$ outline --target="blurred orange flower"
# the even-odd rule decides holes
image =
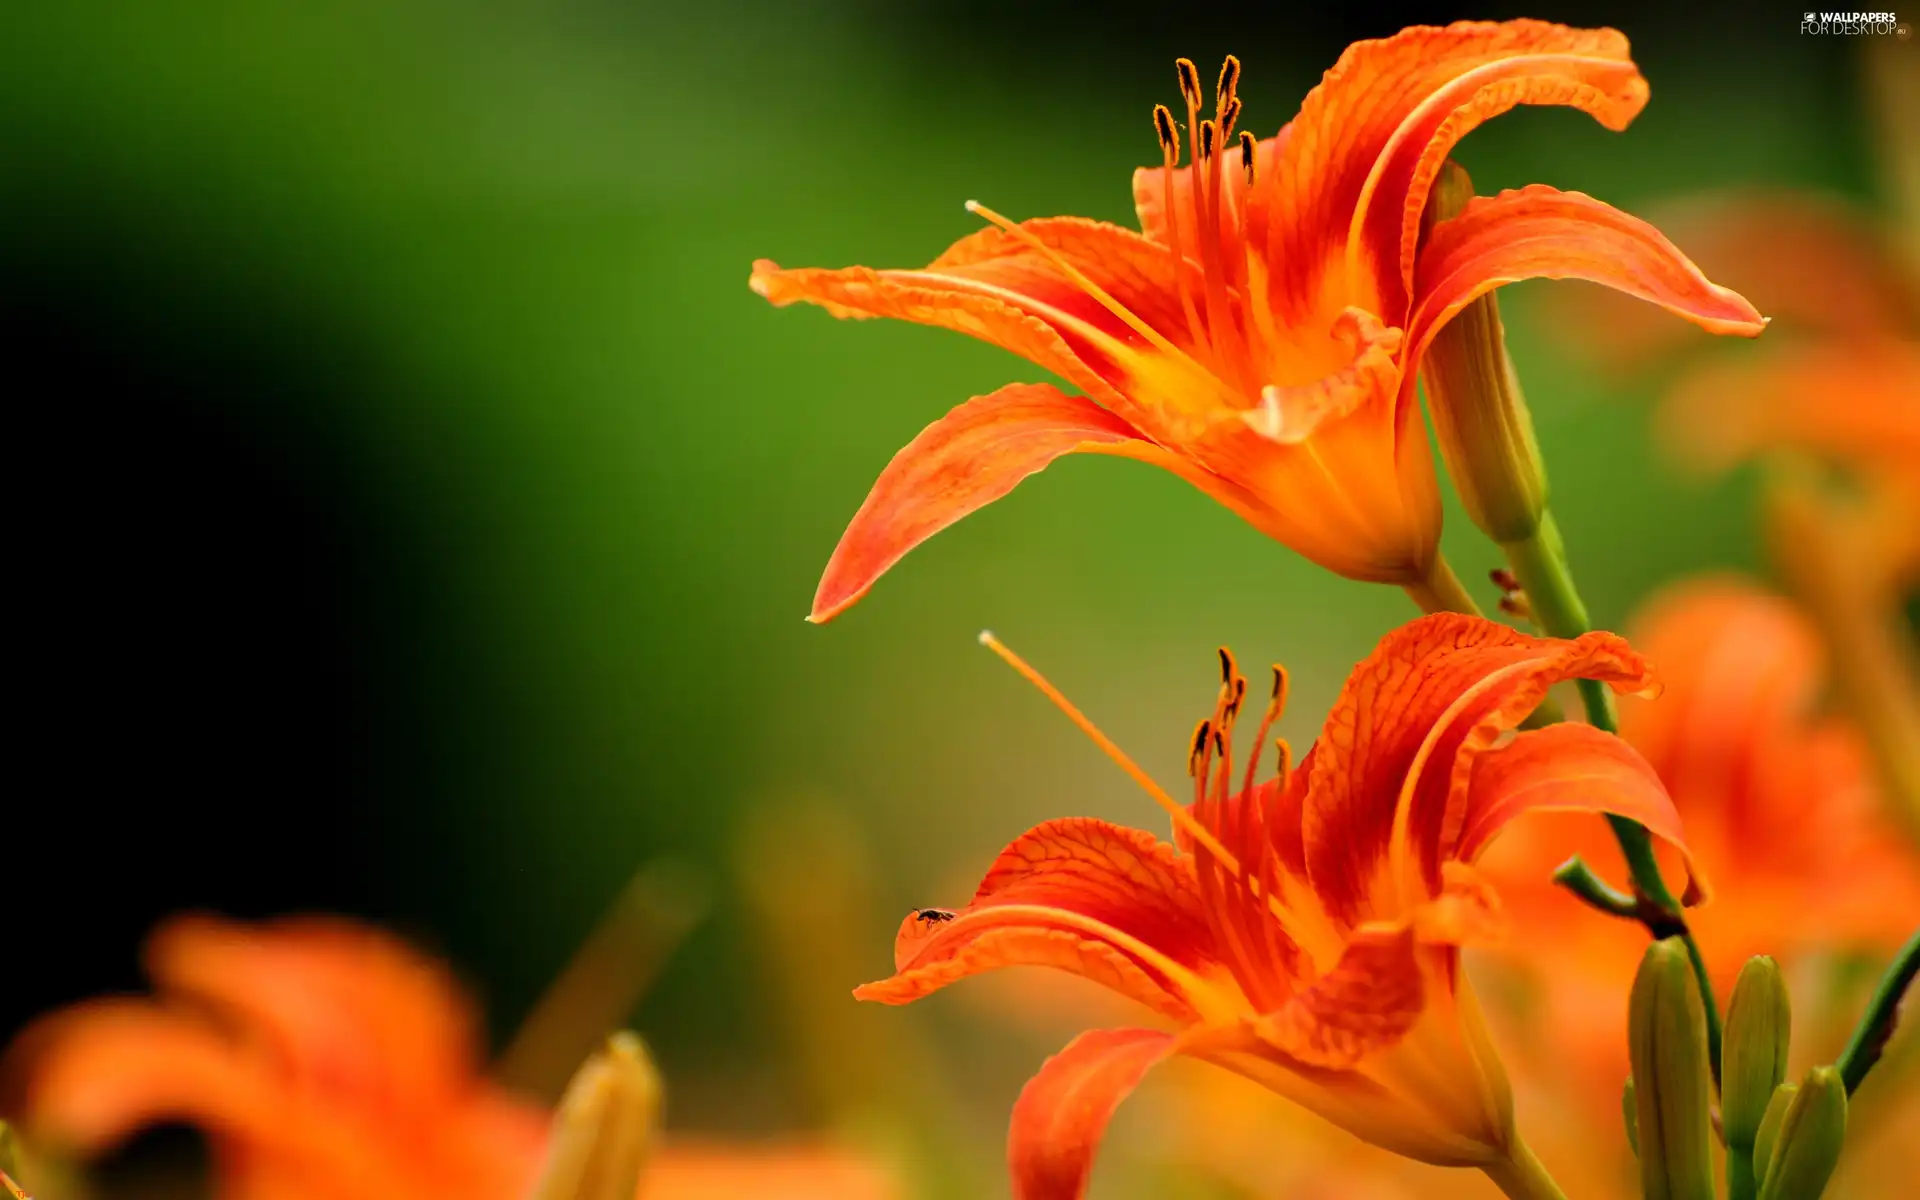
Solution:
[[[187,917],[163,925],[147,944],[147,967],[159,990],[157,998],[96,1000],[50,1015],[21,1033],[3,1062],[8,1111],[37,1146],[88,1157],[108,1149],[143,1127],[162,1122],[190,1123],[208,1134],[219,1196],[230,1200],[522,1200],[538,1175],[548,1135],[549,1113],[489,1082],[480,1071],[474,1013],[446,971],[381,932],[338,920],[300,917],[252,927],[205,917]],[[669,1149],[655,1155],[639,1193],[646,1200],[749,1194],[792,1200],[827,1196],[885,1200],[892,1188],[872,1167],[824,1150],[738,1152]]]
[[[1683,818],[1697,863],[1713,879],[1717,900],[1689,915],[1719,995],[1728,995],[1741,964],[1752,954],[1771,954],[1790,970],[1833,952],[1888,950],[1908,935],[1920,904],[1920,865],[1882,808],[1863,741],[1850,722],[1815,711],[1825,673],[1822,646],[1811,624],[1788,602],[1736,578],[1685,583],[1655,599],[1634,623],[1634,642],[1658,666],[1666,690],[1656,701],[1622,706],[1622,733],[1659,773]],[[1543,1052],[1554,1067],[1580,1066],[1595,1105],[1612,1105],[1625,1072],[1624,990],[1645,947],[1645,932],[1635,923],[1601,919],[1546,881],[1553,864],[1572,851],[1597,864],[1619,861],[1604,831],[1582,823],[1541,821],[1505,841],[1483,866],[1512,902],[1517,945],[1550,944],[1557,949],[1545,960],[1520,964],[1541,988]],[[1821,1045],[1818,1016],[1803,1012],[1796,1021],[1796,1044]],[[1853,1013],[1832,1014],[1845,1026]]]
[[[1068,452],[1129,456],[1172,470],[1269,535],[1342,576],[1406,586],[1431,607],[1459,589],[1437,557],[1441,507],[1414,388],[1420,357],[1438,329],[1477,297],[1503,284],[1534,277],[1587,278],[1660,305],[1716,332],[1755,335],[1763,325],[1751,304],[1710,282],[1654,227],[1584,195],[1535,186],[1477,200],[1421,240],[1422,215],[1435,177],[1451,148],[1476,125],[1521,103],[1575,105],[1617,131],[1642,109],[1649,93],[1620,33],[1520,20],[1418,28],[1351,46],[1275,138],[1239,133],[1238,60],[1228,58],[1205,120],[1198,71],[1179,60],[1192,162],[1179,167],[1179,126],[1164,106],[1154,112],[1164,165],[1135,172],[1133,190],[1142,232],[1068,216],[1015,223],[970,203],[994,225],[960,241],[923,270],[785,269],[761,259],[750,284],[777,306],[806,300],[842,317],[891,317],[959,330],[1016,352],[1085,392],[1076,397],[1047,384],[1015,384],[964,403],[920,433],[887,467],[835,550],[815,598],[811,619],[824,622],[849,606],[910,549]]]
[[[1627,814],[1678,846],[1679,821],[1652,770],[1622,740],[1581,725],[1512,733],[1555,681],[1587,676],[1631,691],[1651,684],[1644,662],[1618,637],[1600,632],[1572,641],[1535,639],[1478,618],[1439,613],[1390,633],[1350,677],[1315,746],[1294,770],[1282,745],[1279,775],[1256,787],[1257,748],[1234,790],[1232,733],[1247,687],[1224,650],[1221,696],[1193,740],[1194,803],[1178,805],[1023,662],[989,641],[1071,715],[1174,815],[1177,849],[1143,832],[1081,817],[1047,822],[1005,849],[966,908],[909,913],[897,937],[895,975],[855,991],[863,999],[906,1004],[970,974],[1008,966],[1047,966],[1082,975],[1150,1008],[1176,1027],[1101,1030],[1080,1035],[1028,1084],[1013,1112],[1008,1152],[1019,1197],[1078,1196],[1111,1113],[1153,1064],[1179,1053],[1223,1066],[1294,1100],[1369,1141],[1427,1163],[1480,1166],[1497,1180],[1538,1167],[1514,1134],[1510,1091],[1457,958],[1460,945],[1498,932],[1498,902],[1470,865],[1508,821],[1537,809]],[[1284,673],[1275,668],[1276,688],[1254,743],[1261,745],[1284,703]]]

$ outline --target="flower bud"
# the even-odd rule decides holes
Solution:
[[[1756,1134],[1753,1153],[1754,1174],[1756,1179],[1763,1179],[1777,1141],[1779,1132],[1787,1109],[1798,1089],[1798,1085],[1784,1082],[1775,1089]]]
[[[602,1049],[586,1061],[569,1084],[555,1116],[546,1163],[529,1200],[632,1200],[653,1144],[661,1107],[661,1083],[642,1042],[634,1035],[624,1032],[613,1035]]]
[[[1838,1163],[1845,1136],[1848,1103],[1844,1084],[1834,1066],[1812,1068],[1788,1102],[1768,1162],[1759,1195],[1760,1200],[1817,1200]]]
[[[1790,1038],[1790,1009],[1787,988],[1777,963],[1771,957],[1755,956],[1747,962],[1740,973],[1727,1009],[1722,1064],[1722,1112],[1724,1136],[1730,1151],[1746,1156],[1752,1153],[1755,1136],[1774,1093],[1784,1078]]]
[[[1495,297],[1491,292],[1473,300],[1437,332],[1421,360],[1420,369],[1437,438],[1459,497],[1475,525],[1502,544],[1524,540],[1534,533],[1547,502],[1547,480],[1526,403],[1505,348],[1504,332]],[[1472,185],[1464,169],[1448,159],[1435,180],[1425,214],[1426,227],[1458,215],[1472,197]]]
[[[1714,1200],[1714,1183],[1709,1105],[1710,1084],[1704,1009],[1686,952],[1679,940],[1670,938],[1649,945],[1635,978],[1629,1001],[1629,1048],[1634,1086],[1643,1200]]]
[[[1637,1106],[1636,1090],[1633,1078],[1630,1074],[1626,1080],[1622,1095],[1623,1118],[1630,1148],[1637,1158],[1639,1149],[1636,1106]]]

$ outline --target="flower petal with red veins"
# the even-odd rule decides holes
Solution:
[[[1334,968],[1255,1025],[1259,1035],[1293,1060],[1313,1067],[1337,1070],[1350,1068],[1368,1055],[1398,1042],[1417,1023],[1424,1005],[1424,992],[1414,929],[1403,927],[1364,927],[1356,931]]]
[[[1114,1111],[1151,1068],[1174,1051],[1174,1036],[1149,1029],[1118,1029],[1085,1032],[1048,1060],[1025,1087],[1014,1107],[1009,1129],[1008,1154],[1015,1200],[1077,1200],[1084,1195],[1096,1153]]]
[[[1315,890],[1334,920],[1351,925],[1369,918],[1395,919],[1405,897],[1374,894],[1387,866],[1401,807],[1406,807],[1403,850],[1422,873],[1429,893],[1439,890],[1443,860],[1453,855],[1473,759],[1533,710],[1552,683],[1575,677],[1594,678],[1636,691],[1651,682],[1646,663],[1615,635],[1596,632],[1571,641],[1535,638],[1482,618],[1444,612],[1419,619],[1387,635],[1350,676],[1316,743],[1302,824],[1306,865]]]
[[[1419,256],[1409,340],[1415,362],[1440,328],[1475,298],[1506,284],[1532,278],[1581,279],[1599,283],[1656,304],[1715,333],[1757,337],[1767,323],[1743,297],[1708,280],[1690,260],[1652,225],[1581,193],[1534,185],[1472,200],[1459,216],[1435,226]]]
[[[1242,489],[1184,457],[1150,441],[1126,421],[1082,397],[1068,395],[1048,384],[1014,384],[961,404],[921,432],[889,462],[838,543],[817,589],[809,621],[827,622],[859,600],[879,578],[914,547],[981,507],[1010,493],[1024,479],[1069,453],[1101,453],[1137,459],[1175,472],[1260,529],[1269,527],[1274,515]]]
[[[1518,734],[1510,744],[1482,755],[1475,761],[1457,854],[1471,863],[1510,821],[1531,812],[1584,812],[1622,816],[1637,822],[1687,856],[1690,876],[1689,903],[1703,902],[1708,896],[1708,885],[1692,862],[1677,809],[1653,768],[1626,741],[1588,725],[1564,724]]]
[[[1431,187],[1452,148],[1474,128],[1518,105],[1567,105],[1587,112],[1609,130],[1622,131],[1646,105],[1650,89],[1634,64],[1627,59],[1563,54],[1540,54],[1493,61],[1459,76],[1427,98],[1396,130],[1374,169],[1349,233],[1357,241],[1361,264],[1379,277],[1385,313],[1402,320],[1412,293],[1420,228]]]
[[[1456,79],[1488,63],[1534,55],[1563,55],[1626,61],[1628,41],[1613,29],[1582,30],[1534,20],[1460,22],[1444,27],[1410,27],[1389,38],[1353,43],[1306,98],[1274,173],[1278,182],[1272,240],[1267,256],[1276,274],[1276,296],[1282,312],[1297,318],[1319,307],[1321,283],[1330,270],[1343,272],[1350,225],[1370,176],[1398,130],[1428,99]],[[1351,294],[1336,297],[1336,307],[1359,303],[1380,312],[1379,297]]]
[[[1008,966],[1049,966],[1082,975],[1172,1017],[1189,1020],[1215,1002],[1230,973],[1216,947],[1191,861],[1147,833],[1088,818],[1048,821],[1018,838],[997,858],[971,904],[946,919],[908,915],[896,943],[896,975],[855,990],[857,998],[893,1004],[908,1003],[968,975]]]

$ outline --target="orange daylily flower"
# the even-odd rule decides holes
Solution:
[[[1503,284],[1536,277],[1591,279],[1668,309],[1716,332],[1755,335],[1764,323],[1749,303],[1710,282],[1654,227],[1589,197],[1537,185],[1480,199],[1421,239],[1422,216],[1435,175],[1457,140],[1483,121],[1522,103],[1575,105],[1617,131],[1643,108],[1649,93],[1620,33],[1520,20],[1418,28],[1350,46],[1277,137],[1235,136],[1239,63],[1229,57],[1215,91],[1215,115],[1204,119],[1198,71],[1179,61],[1193,161],[1179,167],[1179,128],[1164,106],[1154,113],[1164,165],[1135,172],[1133,188],[1141,232],[1069,216],[1016,223],[971,203],[993,226],[960,241],[922,270],[784,269],[765,259],[754,264],[751,287],[777,305],[810,301],[841,317],[891,317],[959,330],[1014,351],[1084,392],[1076,397],[1047,384],[1016,384],[966,402],[924,430],[887,467],[835,550],[812,605],[815,622],[841,613],[910,549],[1068,452],[1129,456],[1172,470],[1272,537],[1345,577],[1404,585],[1432,607],[1453,582],[1436,556],[1441,507],[1414,388],[1421,356],[1436,332],[1475,298]]]
[[[163,1122],[191,1123],[210,1138],[218,1196],[226,1200],[522,1200],[539,1174],[548,1138],[549,1113],[485,1079],[475,1052],[476,1021],[461,991],[443,969],[378,931],[327,918],[290,919],[252,927],[200,916],[167,922],[148,942],[146,964],[160,991],[158,998],[97,1000],[43,1018],[19,1036],[4,1062],[7,1112],[38,1146],[90,1158],[145,1127]],[[668,1147],[652,1156],[640,1200],[678,1200],[737,1193],[791,1200],[827,1195],[886,1200],[892,1185],[870,1166],[813,1147],[738,1153]]]
[[[1043,1067],[1015,1104],[1008,1148],[1017,1195],[1023,1198],[1079,1196],[1110,1113],[1154,1063],[1181,1053],[1236,1071],[1382,1147],[1433,1164],[1478,1166],[1497,1178],[1532,1160],[1515,1136],[1510,1093],[1458,957],[1459,947],[1499,928],[1498,903],[1471,865],[1511,819],[1538,809],[1619,812],[1680,846],[1679,821],[1651,769],[1621,740],[1580,724],[1512,733],[1556,681],[1586,676],[1632,691],[1652,685],[1645,662],[1614,634],[1592,633],[1574,641],[1536,639],[1479,618],[1439,613],[1392,632],[1351,675],[1316,744],[1294,769],[1283,746],[1278,776],[1255,787],[1258,751],[1236,781],[1231,738],[1247,685],[1223,650],[1224,682],[1214,712],[1193,738],[1194,802],[1178,805],[1022,661],[986,639],[1054,699],[1175,817],[1175,846],[1137,830],[1079,817],[1032,828],[1003,852],[965,908],[909,913],[897,936],[895,975],[856,990],[858,998],[907,1003],[968,975],[1007,966],[1040,965],[1079,974],[1151,1009],[1175,1029],[1113,1028],[1083,1034]],[[1284,672],[1275,668],[1276,688],[1254,743],[1261,745],[1285,702]]]
[[[1684,820],[1696,862],[1715,882],[1716,902],[1689,915],[1716,989],[1724,997],[1749,955],[1772,954],[1791,972],[1832,951],[1888,952],[1908,935],[1920,903],[1920,861],[1903,842],[1880,802],[1863,740],[1850,722],[1814,711],[1825,668],[1822,645],[1810,622],[1786,601],[1734,577],[1685,583],[1655,599],[1634,623],[1634,643],[1658,665],[1666,689],[1657,701],[1622,706],[1622,732],[1661,778]],[[1618,862],[1605,832],[1549,820],[1537,823],[1507,841],[1482,865],[1511,901],[1516,945],[1548,940],[1567,948],[1546,971],[1521,961],[1513,965],[1540,978],[1545,1053],[1555,1068],[1578,1065],[1597,1110],[1615,1099],[1626,1049],[1620,997],[1645,948],[1645,932],[1635,923],[1603,920],[1546,881],[1546,871],[1572,851],[1596,865]],[[1856,1013],[1845,1005],[1825,1031],[1816,1013],[1796,1012],[1795,1042],[1833,1054]]]

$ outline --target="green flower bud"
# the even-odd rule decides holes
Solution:
[[[1759,1195],[1761,1200],[1817,1200],[1838,1163],[1845,1137],[1848,1104],[1844,1083],[1835,1067],[1812,1067],[1786,1106],[1771,1152]]]
[[[1710,1083],[1704,1010],[1685,949],[1678,938],[1670,938],[1650,944],[1636,975],[1629,1001],[1629,1044],[1634,1086],[1643,1200],[1714,1200],[1713,1145],[1709,1111]]]
[[[1421,360],[1420,369],[1437,438],[1459,497],[1473,522],[1499,544],[1521,541],[1534,534],[1547,503],[1547,482],[1528,408],[1505,348],[1503,328],[1494,294],[1488,293],[1472,301],[1437,332]],[[1474,194],[1465,170],[1449,159],[1436,177],[1424,217],[1428,227],[1460,214]]]
[[[1633,1078],[1630,1074],[1626,1079],[1622,1100],[1624,1122],[1629,1145],[1636,1158],[1639,1152],[1636,1104],[1636,1090]]]
[[[1784,1083],[1775,1088],[1757,1132],[1752,1156],[1755,1178],[1763,1182],[1765,1173],[1778,1139],[1778,1135],[1787,1109],[1798,1089],[1798,1084]]]
[[[1755,1137],[1776,1089],[1784,1079],[1790,1039],[1790,1008],[1786,985],[1776,962],[1771,957],[1757,956],[1747,961],[1740,974],[1727,1009],[1722,1064],[1722,1127],[1730,1158],[1730,1174],[1744,1179],[1750,1167],[1757,1173],[1759,1165],[1753,1155]]]
[[[656,1135],[661,1106],[661,1083],[642,1042],[624,1031],[614,1036],[576,1072],[556,1112],[547,1160],[529,1200],[632,1200]]]

